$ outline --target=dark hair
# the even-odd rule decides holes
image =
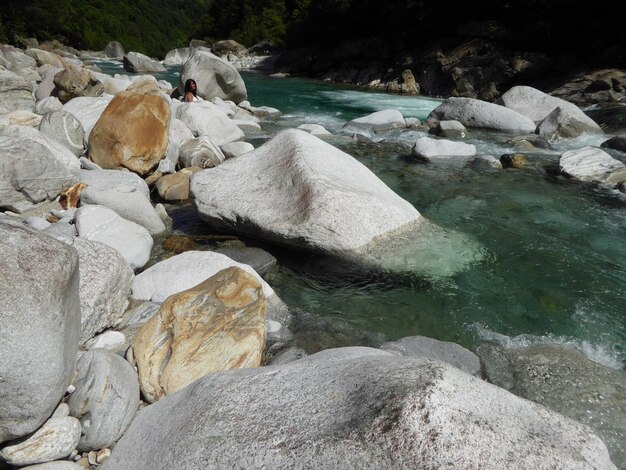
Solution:
[[[197,96],[197,85],[195,81],[195,80],[191,79],[187,79],[184,86],[184,91],[183,95],[184,95],[188,92],[190,92],[195,96]],[[192,82],[195,86],[196,84],[196,88],[192,90],[191,87]]]

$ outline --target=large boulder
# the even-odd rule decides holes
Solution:
[[[7,114],[11,112],[20,110],[33,111],[35,104],[35,99],[33,96],[33,87],[31,83],[13,72],[6,70],[0,68],[0,114]]]
[[[588,146],[583,148],[571,150],[563,153],[560,157],[559,162],[560,168],[562,172],[574,178],[584,181],[616,185],[626,180],[626,165],[620,161],[612,157],[607,153],[600,149],[595,147]]]
[[[53,67],[64,68],[67,66],[67,62],[59,55],[55,53],[39,49],[32,48],[25,51],[25,54],[36,60],[37,66],[40,66],[46,64],[53,66]]]
[[[126,71],[133,73],[153,73],[164,72],[166,71],[165,67],[158,62],[143,54],[136,52],[130,52],[123,56],[123,66]]]
[[[217,273],[202,283],[188,290],[170,296],[163,304],[157,314],[144,324],[133,340],[133,356],[137,364],[140,383],[144,397],[151,403],[179,390],[208,373],[237,368],[260,367],[265,345],[265,298],[261,284],[255,277],[244,270],[236,267],[230,267]]]
[[[122,257],[118,251],[106,245],[80,237],[62,238],[62,240],[75,248],[78,253],[80,264],[80,284],[79,293],[81,309],[81,326],[80,343],[83,344],[100,332],[111,326],[121,318],[128,305],[128,299],[134,275],[130,266]]]
[[[166,102],[160,95],[158,89],[154,88],[148,93],[138,93],[130,91],[125,91],[116,95],[103,112],[90,134],[88,144],[89,154],[92,161],[104,169],[126,168],[141,175],[145,175],[153,169],[166,154],[170,119],[170,109]]]
[[[209,52],[201,50],[196,50],[185,63],[182,68],[180,76],[179,91],[182,93],[184,89],[184,84],[188,78],[194,79],[197,83],[197,94],[206,100],[210,100],[216,97],[226,100],[231,100],[237,104],[247,99],[247,91],[244,82],[239,73],[233,65]]]
[[[191,185],[191,193],[201,217],[214,227],[263,238],[281,244],[336,255],[353,254],[364,249],[374,240],[420,219],[420,214],[414,207],[394,193],[363,165],[350,156],[325,142],[301,130],[288,130],[280,133],[266,144],[247,154],[245,159],[231,159],[212,169],[193,174]],[[263,198],[252,196],[263,193]]]
[[[455,120],[469,128],[481,128],[511,133],[523,134],[534,133],[536,128],[535,123],[529,118],[507,107],[471,98],[462,98],[452,97],[447,99],[430,113],[428,120],[432,122],[438,120]]]
[[[218,147],[230,142],[241,140],[245,137],[245,133],[215,105],[207,102],[196,102],[192,103],[184,103],[179,106],[176,111],[176,117],[184,123],[192,132],[197,137],[206,136]]]
[[[104,91],[104,87],[102,83],[91,75],[88,70],[73,65],[69,65],[64,70],[56,74],[53,81],[57,89],[58,97],[62,103],[67,102],[74,98],[82,96],[91,97],[97,97],[102,95]]]
[[[88,205],[80,207],[76,212],[75,217],[76,228],[79,236],[94,241],[102,243],[116,249],[133,269],[138,269],[142,267],[148,262],[153,243],[153,239],[145,228],[135,223],[122,218],[112,210],[102,206]]]
[[[382,351],[365,348],[345,348],[325,351],[285,365],[218,373],[205,376],[177,393],[143,409],[114,449],[112,455],[103,465],[102,470],[170,468],[200,469],[215,468],[324,468],[343,469],[366,468],[579,468],[614,469],[605,446],[588,428],[543,407],[522,399],[446,364],[426,359],[393,356]]]
[[[72,114],[66,111],[58,110],[44,115],[39,125],[39,131],[43,134],[56,141],[72,152],[75,156],[79,157],[84,152],[84,130],[79,120]]]
[[[79,451],[98,450],[104,448],[110,448],[122,435],[134,417],[139,405],[140,394],[137,376],[132,366],[120,356],[104,349],[93,349],[81,355],[76,368],[75,390],[68,400],[70,414],[80,420],[82,427],[82,435],[78,444]]]
[[[110,41],[107,45],[104,50],[105,56],[111,58],[121,58],[125,56],[125,52],[123,46],[117,41]]]
[[[556,109],[559,108],[565,113],[578,121],[582,129],[587,132],[603,133],[601,128],[576,105],[557,97],[551,96],[536,89],[528,86],[515,86],[502,95],[498,101],[499,103],[529,118],[534,122],[538,124]]]
[[[69,386],[73,376],[80,333],[80,312],[78,255],[74,249],[59,241],[24,228],[0,223],[0,322],[2,333],[0,344],[0,436],[0,442],[24,436],[36,430],[49,418]]]
[[[76,181],[76,177],[79,167],[78,159],[58,143],[49,139],[35,129],[19,126],[8,126],[0,131],[0,207],[18,212],[29,209],[40,203],[53,200],[65,189],[73,185]]]
[[[34,113],[44,116],[46,114],[54,112],[61,110],[63,105],[57,97],[49,96],[39,101],[35,104]],[[81,139],[81,145],[82,143],[82,137]]]

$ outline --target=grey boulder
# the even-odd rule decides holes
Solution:
[[[23,436],[36,430],[53,412],[71,382],[75,364],[80,332],[80,312],[78,255],[74,249],[59,241],[32,231],[0,222],[0,321],[2,336],[0,345],[0,442]]]
[[[167,70],[160,63],[143,54],[136,52],[130,52],[123,56],[123,66],[126,71],[133,73],[153,73],[164,72]]]
[[[141,177],[134,173],[126,171],[103,169],[95,169],[91,170],[81,170],[78,176],[78,181],[86,184],[90,187],[97,189],[99,191],[104,191],[108,188],[120,185],[128,186],[132,187],[142,194],[148,201],[150,197],[150,191],[148,186]]]
[[[46,114],[61,110],[63,105],[57,97],[50,96],[37,102],[34,109],[34,113],[44,116]],[[81,137],[81,145],[82,143],[82,135]]]
[[[8,126],[0,131],[0,207],[18,212],[23,212],[43,202],[54,200],[63,190],[73,185],[76,181],[76,174],[79,167],[78,159],[65,148],[53,141],[34,129],[21,126]]]
[[[401,112],[395,109],[387,109],[372,113],[366,116],[354,119],[344,125],[344,130],[349,132],[352,131],[372,131],[376,132],[389,130],[397,128],[405,128],[406,124],[405,120]]]
[[[125,53],[123,46],[117,41],[110,41],[107,45],[104,50],[106,57],[113,58],[120,58],[124,57]]]
[[[237,104],[247,99],[247,90],[244,82],[236,68],[228,62],[204,50],[195,50],[184,64],[180,74],[180,80],[178,88],[182,94],[185,81],[190,78],[197,82],[197,94],[206,100],[210,100],[216,97],[226,100],[230,100]]]
[[[56,141],[65,147],[78,157],[84,152],[84,130],[79,120],[72,114],[68,112],[60,110],[62,108],[60,105],[59,110],[44,115],[39,125],[39,129],[43,134]]]
[[[568,139],[576,137],[586,132],[599,133],[603,132],[598,126],[592,127],[584,120],[580,118],[579,113],[576,112],[572,113],[569,108],[557,107],[542,121],[539,124],[537,128],[538,134],[546,139],[550,142],[555,142],[564,139]],[[584,118],[588,118],[583,114]]]
[[[481,128],[509,133],[526,134],[535,132],[536,127],[535,123],[527,117],[509,108],[492,103],[470,98],[464,98],[452,97],[447,99],[430,113],[428,120],[433,123],[437,120],[455,120],[469,128]]]
[[[98,450],[103,448],[110,447],[120,438],[134,417],[139,405],[140,394],[137,374],[131,365],[124,359],[118,355],[104,349],[94,349],[82,354],[77,364],[75,385],[76,389],[71,395],[68,401],[70,414],[80,420],[82,427],[82,435],[78,444],[78,449],[82,451]]]
[[[33,111],[35,104],[35,99],[33,96],[33,88],[30,82],[11,71],[0,68],[0,114],[7,114],[11,112],[20,110]]]
[[[121,318],[128,304],[128,299],[134,275],[130,266],[122,257],[117,250],[98,242],[79,237],[74,237],[69,239],[61,239],[77,250],[80,262],[80,287],[79,292],[81,307],[81,328],[80,343],[83,344],[95,335],[111,326]]]
[[[180,120],[191,130],[195,137],[206,136],[218,147],[230,142],[238,141],[243,139],[245,135],[243,131],[232,121],[214,104],[207,102],[193,102],[191,103],[182,103],[176,110],[176,117]]]
[[[451,157],[461,157],[467,159],[476,156],[476,149],[475,145],[443,139],[436,139],[428,137],[423,137],[418,139],[412,149],[412,155],[431,161],[442,159],[447,159]]]
[[[102,114],[104,110],[108,105],[112,98],[111,96],[106,95],[99,97],[77,97],[64,104],[62,110],[70,113],[74,115],[82,125],[84,132],[84,142],[87,143],[91,131]]]
[[[237,468],[308,468],[339,469],[370,468],[563,468],[614,469],[605,446],[588,428],[547,409],[522,399],[446,364],[421,358],[397,357],[383,351],[366,348],[346,348],[326,351],[280,366],[230,371],[208,375],[141,411],[103,466],[103,470],[171,468],[200,469]]]

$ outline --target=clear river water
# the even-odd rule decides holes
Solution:
[[[435,280],[420,277],[357,273],[321,258],[249,241],[271,252],[279,261],[279,268],[266,279],[289,306],[306,311],[338,331],[330,345],[361,344],[419,334],[458,343],[472,349],[484,340],[523,345],[536,342],[570,344],[603,365],[623,370],[626,356],[626,199],[620,193],[568,179],[558,174],[558,156],[566,149],[599,144],[609,136],[588,136],[556,145],[550,150],[518,148],[507,142],[512,137],[490,133],[470,132],[467,141],[476,145],[479,153],[498,157],[505,153],[522,152],[530,163],[523,169],[493,170],[460,165],[421,163],[409,158],[410,146],[416,139],[427,134],[420,130],[387,133],[378,145],[346,137],[330,141],[363,163],[393,190],[416,207],[420,213],[440,226],[469,234],[485,248],[488,256],[458,274]],[[382,109],[396,108],[406,117],[424,119],[441,100],[422,97],[403,97],[303,79],[269,77],[249,72],[242,72],[252,105],[277,107],[284,114],[276,121],[262,124],[264,133],[248,137],[256,147],[281,129],[305,123],[321,123],[331,132],[341,134],[341,126],[348,120]],[[212,233],[194,215],[189,205],[178,208],[170,205],[177,233]],[[106,73],[124,73],[120,64],[97,62]],[[177,85],[177,67],[156,76]],[[624,153],[610,152],[616,159],[626,160]],[[329,346],[311,343],[309,349]]]

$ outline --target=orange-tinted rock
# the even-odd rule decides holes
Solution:
[[[102,168],[109,169],[126,168],[141,175],[146,175],[153,169],[166,154],[168,142],[168,133],[170,118],[170,109],[167,103],[161,96],[153,93],[153,87],[143,86],[138,88],[145,93],[129,91],[118,93],[108,105],[95,125],[89,137],[89,153],[91,160]]]
[[[181,172],[183,171],[164,176],[156,182],[156,187],[159,194],[164,200],[172,201],[177,200],[185,200],[189,198],[190,177],[188,172]]]
[[[80,200],[80,192],[88,186],[84,183],[77,183],[71,187],[61,192],[59,196],[59,202],[63,209],[73,208],[77,208]]]
[[[137,364],[141,389],[147,400],[153,402],[182,388],[206,374],[236,368],[258,367],[261,363],[265,340],[265,315],[266,303],[261,284],[255,277],[240,268],[232,267],[223,270],[195,287],[168,297],[159,310],[139,331],[133,342],[133,354]]]

